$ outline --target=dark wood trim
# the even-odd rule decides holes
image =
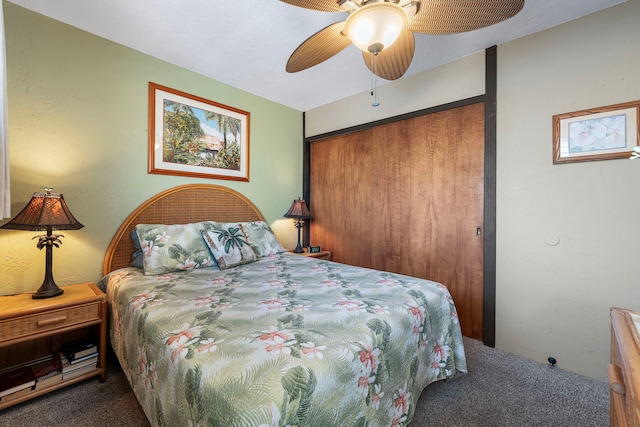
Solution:
[[[305,112],[303,112],[303,124],[302,122],[303,141],[303,198],[306,202],[311,212],[313,212],[310,197],[310,166],[311,162],[310,153],[310,141],[304,138],[305,132]],[[310,226],[309,228],[310,221],[306,220],[306,226],[303,230],[303,246],[309,246],[310,238]]]
[[[496,131],[497,123],[497,46],[492,46],[485,51],[485,141],[484,171],[485,178],[484,189],[484,262],[483,297],[483,341],[486,346],[495,347],[495,320],[496,298],[496,175],[497,157],[496,153],[497,141]]]
[[[484,102],[486,96],[482,95],[477,96],[440,105],[419,110],[383,119],[325,133],[305,138],[305,141],[312,142],[323,139],[369,129],[376,126],[391,123],[438,112],[465,106],[480,102]]]

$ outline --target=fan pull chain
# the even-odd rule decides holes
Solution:
[[[372,107],[377,107],[381,104],[377,101],[377,81],[376,66],[376,62],[377,52],[373,52],[372,63],[372,78],[371,91],[371,95],[374,99],[372,103]]]

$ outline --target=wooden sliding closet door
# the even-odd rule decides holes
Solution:
[[[457,307],[463,334],[482,340],[483,274],[484,129],[484,103],[479,103],[373,127],[362,131],[311,142],[310,191],[310,206],[314,216],[310,233],[310,243],[330,250],[334,261],[429,279],[445,284],[451,292]]]

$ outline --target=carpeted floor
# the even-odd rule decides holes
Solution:
[[[464,338],[470,373],[449,380],[431,384],[422,392],[411,427],[433,426],[452,427],[534,427],[607,426],[609,407],[608,384],[545,365],[485,346],[480,342]],[[111,356],[109,363],[107,383],[100,383],[95,378],[7,409],[0,411],[0,426],[59,427],[79,426],[144,427],[149,425],[120,368]]]
[[[411,426],[484,427],[592,427],[609,425],[609,384],[553,367],[548,364],[542,364],[492,348],[484,346],[481,342],[465,338],[465,350],[467,354],[469,373],[452,379],[431,384],[421,394]]]

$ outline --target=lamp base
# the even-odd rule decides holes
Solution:
[[[303,226],[304,222],[302,220],[298,220],[296,221],[297,235],[298,239],[296,248],[292,251],[295,253],[303,253],[304,251],[301,245],[301,229]]]
[[[46,236],[41,236],[40,235],[39,249],[46,246],[45,276],[41,286],[32,296],[33,299],[40,299],[54,297],[63,293],[64,291],[57,286],[53,278],[52,269],[52,256],[53,254],[52,249],[53,245],[58,246],[55,242],[57,241],[61,244],[58,239],[59,235],[52,235],[51,226],[48,226]],[[40,242],[43,242],[41,246]]]
[[[33,299],[41,299],[53,297],[60,295],[64,292],[62,288],[61,290],[54,282],[48,282],[43,284],[32,296]]]

